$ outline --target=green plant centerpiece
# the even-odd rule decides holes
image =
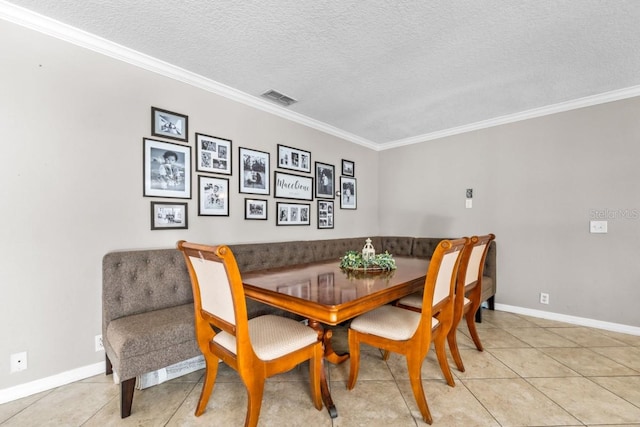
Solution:
[[[340,268],[349,270],[376,271],[384,271],[395,270],[397,267],[394,258],[386,250],[384,253],[365,258],[361,252],[352,250],[346,252],[344,256],[340,258]]]

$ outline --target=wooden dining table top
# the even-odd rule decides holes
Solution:
[[[394,257],[398,269],[384,272],[358,271],[349,271],[339,268],[339,260],[297,265],[245,273],[242,277],[246,296],[267,304],[328,325],[336,325],[378,307],[423,289],[429,261],[423,258],[405,257]]]

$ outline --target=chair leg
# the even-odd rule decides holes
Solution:
[[[411,387],[417,404],[425,422],[432,425],[432,418],[426,399],[422,383],[421,372],[422,361],[419,357],[413,356],[409,352],[406,356]]]
[[[264,389],[265,377],[252,377],[250,378],[243,378],[248,393],[247,412],[245,420],[245,427],[257,427],[261,407]]]
[[[442,372],[445,378],[448,385],[452,387],[456,385],[448,363],[446,352],[446,337],[440,332],[438,332],[439,335],[435,338],[434,342],[434,346],[436,351],[437,358]]]
[[[348,333],[349,348],[350,356],[350,365],[349,376],[347,384],[347,389],[350,390],[354,388],[356,383],[359,371],[360,351],[360,344],[357,337],[357,333],[350,329]]]
[[[465,370],[461,356],[459,350],[457,343],[457,329],[453,329],[448,333],[447,339],[449,346],[450,351],[455,363],[457,368],[460,372],[464,372]]]
[[[384,361],[387,361],[389,359],[390,355],[390,351],[388,350],[383,350],[383,355],[382,357]]]
[[[125,418],[131,415],[132,402],[135,388],[136,378],[135,377],[122,381],[121,382],[121,418]]]
[[[201,416],[205,411],[214,386],[217,375],[217,372],[219,364],[218,357],[209,356],[205,356],[205,362],[206,366],[205,373],[205,377],[201,393],[195,413],[195,416]]]
[[[317,345],[314,349],[314,355],[309,362],[309,367],[311,394],[312,400],[316,409],[321,410],[323,405],[322,401],[321,384],[321,379],[323,367],[323,361],[324,353],[322,345]]]
[[[471,312],[466,313],[465,317],[468,328],[472,339],[476,347],[479,351],[483,351],[483,347],[479,337],[475,323],[474,318],[473,312],[469,311]],[[482,308],[478,308],[478,312],[480,312]]]

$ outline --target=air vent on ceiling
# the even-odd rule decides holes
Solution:
[[[291,105],[297,102],[297,100],[278,92],[274,90],[269,90],[264,93],[261,96],[266,98],[279,104],[286,107]]]

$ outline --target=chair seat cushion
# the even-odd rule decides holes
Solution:
[[[194,305],[190,303],[163,309],[155,310],[123,317],[110,322],[106,331],[108,341],[120,360],[154,352],[185,342],[191,342],[195,340],[194,325]]]
[[[397,341],[407,340],[413,336],[419,324],[420,320],[421,314],[410,310],[389,305],[385,305],[376,309],[366,313],[354,319],[351,323],[350,327],[359,332],[370,334]],[[438,320],[432,317],[432,328],[438,324]]]
[[[291,319],[273,315],[264,315],[248,320],[249,333],[252,347],[258,358],[262,360],[272,360],[312,344],[318,341],[318,335],[315,330],[296,321]],[[223,331],[213,337],[213,341],[235,354],[236,352],[236,337]]]
[[[398,304],[419,309],[423,308],[422,307],[423,299],[423,292],[416,292],[412,294],[402,298],[398,302]]]

